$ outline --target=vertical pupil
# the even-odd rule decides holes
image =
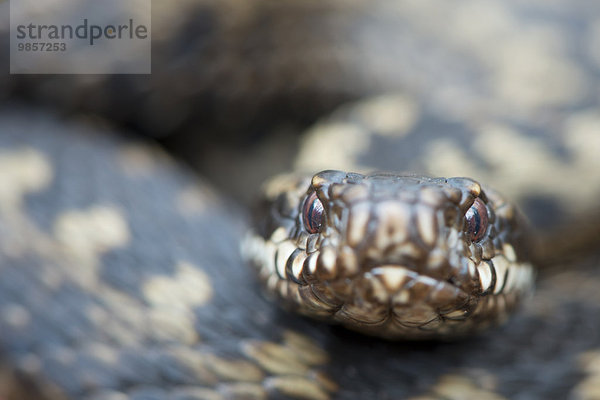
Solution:
[[[472,216],[472,220],[474,225],[473,230],[473,234],[475,237],[478,236],[481,226],[481,218],[478,211],[476,210],[475,209]]]

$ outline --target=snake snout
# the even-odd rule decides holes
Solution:
[[[363,271],[382,265],[401,265],[420,273],[431,267],[439,268],[447,264],[450,250],[448,238],[457,227],[456,207],[435,205],[392,199],[384,199],[380,201],[359,202],[349,207],[346,225],[339,230],[345,233],[342,248],[355,253]],[[448,215],[453,215],[451,220]]]

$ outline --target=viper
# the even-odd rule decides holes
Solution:
[[[533,286],[533,267],[524,259],[525,227],[515,208],[491,189],[483,190],[478,182],[464,178],[430,178],[422,176],[381,173],[365,175],[335,171],[322,171],[309,179],[278,177],[268,188],[261,233],[248,239],[247,256],[258,268],[258,274],[271,292],[302,314],[329,319],[366,333],[389,338],[425,338],[458,336],[504,320],[520,299],[529,295]]]
[[[216,399],[546,399],[551,398],[594,399],[599,387],[600,327],[598,250],[600,175],[598,55],[600,8],[586,0],[542,2],[457,0],[450,2],[374,0],[370,2],[193,0],[152,3],[152,75],[0,75],[0,395],[7,399],[163,400]],[[40,16],[62,7],[67,15],[84,15],[69,4],[56,1],[37,5]],[[0,43],[10,45],[8,18],[0,20]],[[102,62],[116,73],[122,61],[106,52]],[[135,13],[135,3],[123,2],[116,14]],[[9,15],[9,2],[0,0],[1,15]],[[8,51],[0,62],[9,71]]]

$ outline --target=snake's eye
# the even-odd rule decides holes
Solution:
[[[485,234],[487,230],[488,224],[488,216],[487,209],[483,201],[477,198],[469,209],[466,213],[465,216],[467,223],[467,233],[473,242],[476,242],[482,239]]]
[[[324,210],[322,202],[320,201],[315,192],[314,192],[308,196],[304,202],[302,210],[302,217],[304,225],[307,231],[312,234],[318,232],[321,226]]]

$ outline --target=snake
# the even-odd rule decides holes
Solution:
[[[253,2],[190,0],[153,4],[153,74],[147,77],[126,75],[74,76],[0,74],[0,177],[0,396],[4,399],[166,400],[213,399],[502,399],[595,399],[600,375],[598,234],[600,181],[598,158],[598,7],[592,2],[459,1],[452,3],[378,0],[371,2]],[[403,215],[417,224],[396,220],[404,247],[395,254],[368,255],[366,247],[348,245],[342,205],[369,209],[365,243],[389,240],[390,233],[378,235],[377,212]],[[428,225],[424,222],[446,206],[454,217]],[[376,188],[365,200],[352,199],[349,189]],[[9,44],[7,21],[1,20],[0,43]],[[284,170],[294,171],[273,179],[260,190],[261,181]],[[351,270],[356,257],[365,259],[364,269]],[[255,210],[247,200],[255,196],[263,199]],[[537,268],[534,295],[530,263]],[[347,251],[331,258],[331,247]],[[482,221],[487,213],[487,229],[476,228]],[[8,71],[8,58],[1,57],[0,65]],[[430,271],[438,256],[440,271]]]
[[[258,266],[259,274],[269,290],[302,314],[329,319],[363,332],[387,338],[424,338],[457,336],[504,320],[520,300],[533,290],[533,266],[523,258],[526,239],[522,219],[513,206],[492,190],[483,190],[478,182],[464,178],[429,178],[421,176],[378,173],[366,175],[336,171],[323,171],[313,176],[307,186],[307,179],[278,179],[267,191],[271,197],[265,201],[267,210],[262,234],[252,236],[247,246],[250,259]]]

